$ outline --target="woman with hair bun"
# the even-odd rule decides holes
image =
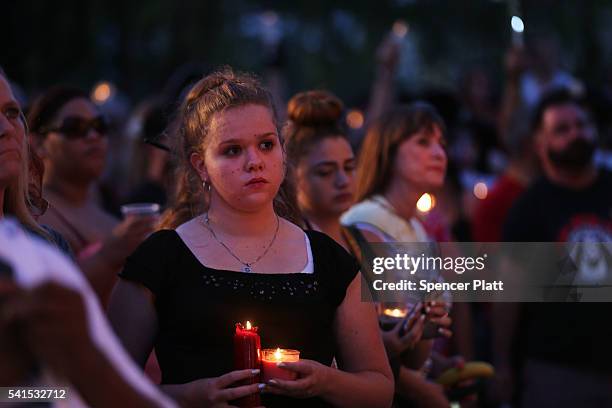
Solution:
[[[294,167],[296,183],[298,205],[308,227],[326,233],[347,249],[351,249],[348,235],[340,224],[340,215],[351,207],[354,201],[356,160],[341,122],[343,111],[343,103],[334,95],[324,90],[315,90],[296,94],[288,103],[288,114],[289,120],[283,131],[286,141],[288,162]]]
[[[134,358],[143,365],[154,345],[160,363],[163,389],[185,406],[226,407],[237,398],[263,392],[262,403],[267,407],[389,407],[393,396],[393,383],[373,309],[360,301],[359,267],[344,249],[323,233],[303,230],[291,221],[296,220],[286,173],[285,154],[270,95],[253,77],[225,70],[206,76],[191,88],[179,109],[173,133],[178,164],[177,176],[179,183],[173,207],[162,217],[165,228],[152,235],[129,257],[111,301],[110,314],[117,333]],[[248,320],[257,324],[263,347],[280,347],[300,350],[300,362],[285,363],[285,368],[298,374],[297,381],[274,379],[262,385],[255,382],[257,373],[250,370],[233,371],[233,331],[235,323]],[[234,386],[238,380],[252,381],[251,385]],[[334,357],[338,360],[339,371],[330,367]]]

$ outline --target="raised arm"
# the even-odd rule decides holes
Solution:
[[[390,108],[393,103],[395,98],[394,83],[397,67],[400,55],[400,47],[392,32],[382,41],[377,50],[376,57],[377,64],[376,69],[375,78],[372,84],[370,98],[366,112],[366,125],[377,119],[383,113]]]

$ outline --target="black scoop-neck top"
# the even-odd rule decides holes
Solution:
[[[326,235],[315,231],[306,231],[312,249],[314,273],[278,273],[272,274],[250,273],[213,269],[205,266],[200,262],[174,230],[161,230],[149,237],[127,260],[119,277],[145,285],[155,296],[155,305],[158,321],[158,331],[155,341],[155,348],[162,374],[162,384],[180,384],[202,378],[217,377],[233,370],[233,337],[236,323],[249,321],[258,327],[262,348],[287,348],[301,350],[300,358],[314,360],[329,366],[337,352],[337,344],[333,326],[336,309],[342,303],[348,286],[360,269],[357,261],[332,239]],[[328,406],[323,401],[315,399],[305,400],[275,399],[264,404],[269,408],[275,406]]]

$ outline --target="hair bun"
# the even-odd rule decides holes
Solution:
[[[309,91],[299,93],[292,97],[288,104],[288,118],[298,126],[323,126],[336,125],[342,114],[343,109],[343,105],[339,98],[327,91],[319,90]]]
[[[191,87],[185,98],[185,102],[188,107],[207,93],[214,93],[217,97],[221,97],[225,100],[230,99],[235,95],[246,92],[245,91],[260,95],[262,99],[267,99],[266,95],[267,91],[262,88],[257,77],[251,74],[243,72],[235,71],[230,67],[223,67],[218,71],[214,72],[204,77]]]

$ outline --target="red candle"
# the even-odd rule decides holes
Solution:
[[[277,366],[278,363],[283,362],[295,362],[299,361],[299,350],[282,349],[278,348],[276,349],[266,349],[262,350],[262,371],[263,381],[266,382],[271,379],[294,380],[297,378],[297,373]]]
[[[261,344],[260,337],[257,332],[258,328],[253,326],[247,321],[245,327],[241,323],[237,323],[234,338],[234,365],[236,370],[249,369],[260,369],[260,358]],[[259,394],[254,394],[240,399],[233,402],[236,406],[243,407],[254,407],[261,406],[261,403]],[[249,379],[243,381],[238,385],[247,385],[260,382],[260,375],[256,375]]]

